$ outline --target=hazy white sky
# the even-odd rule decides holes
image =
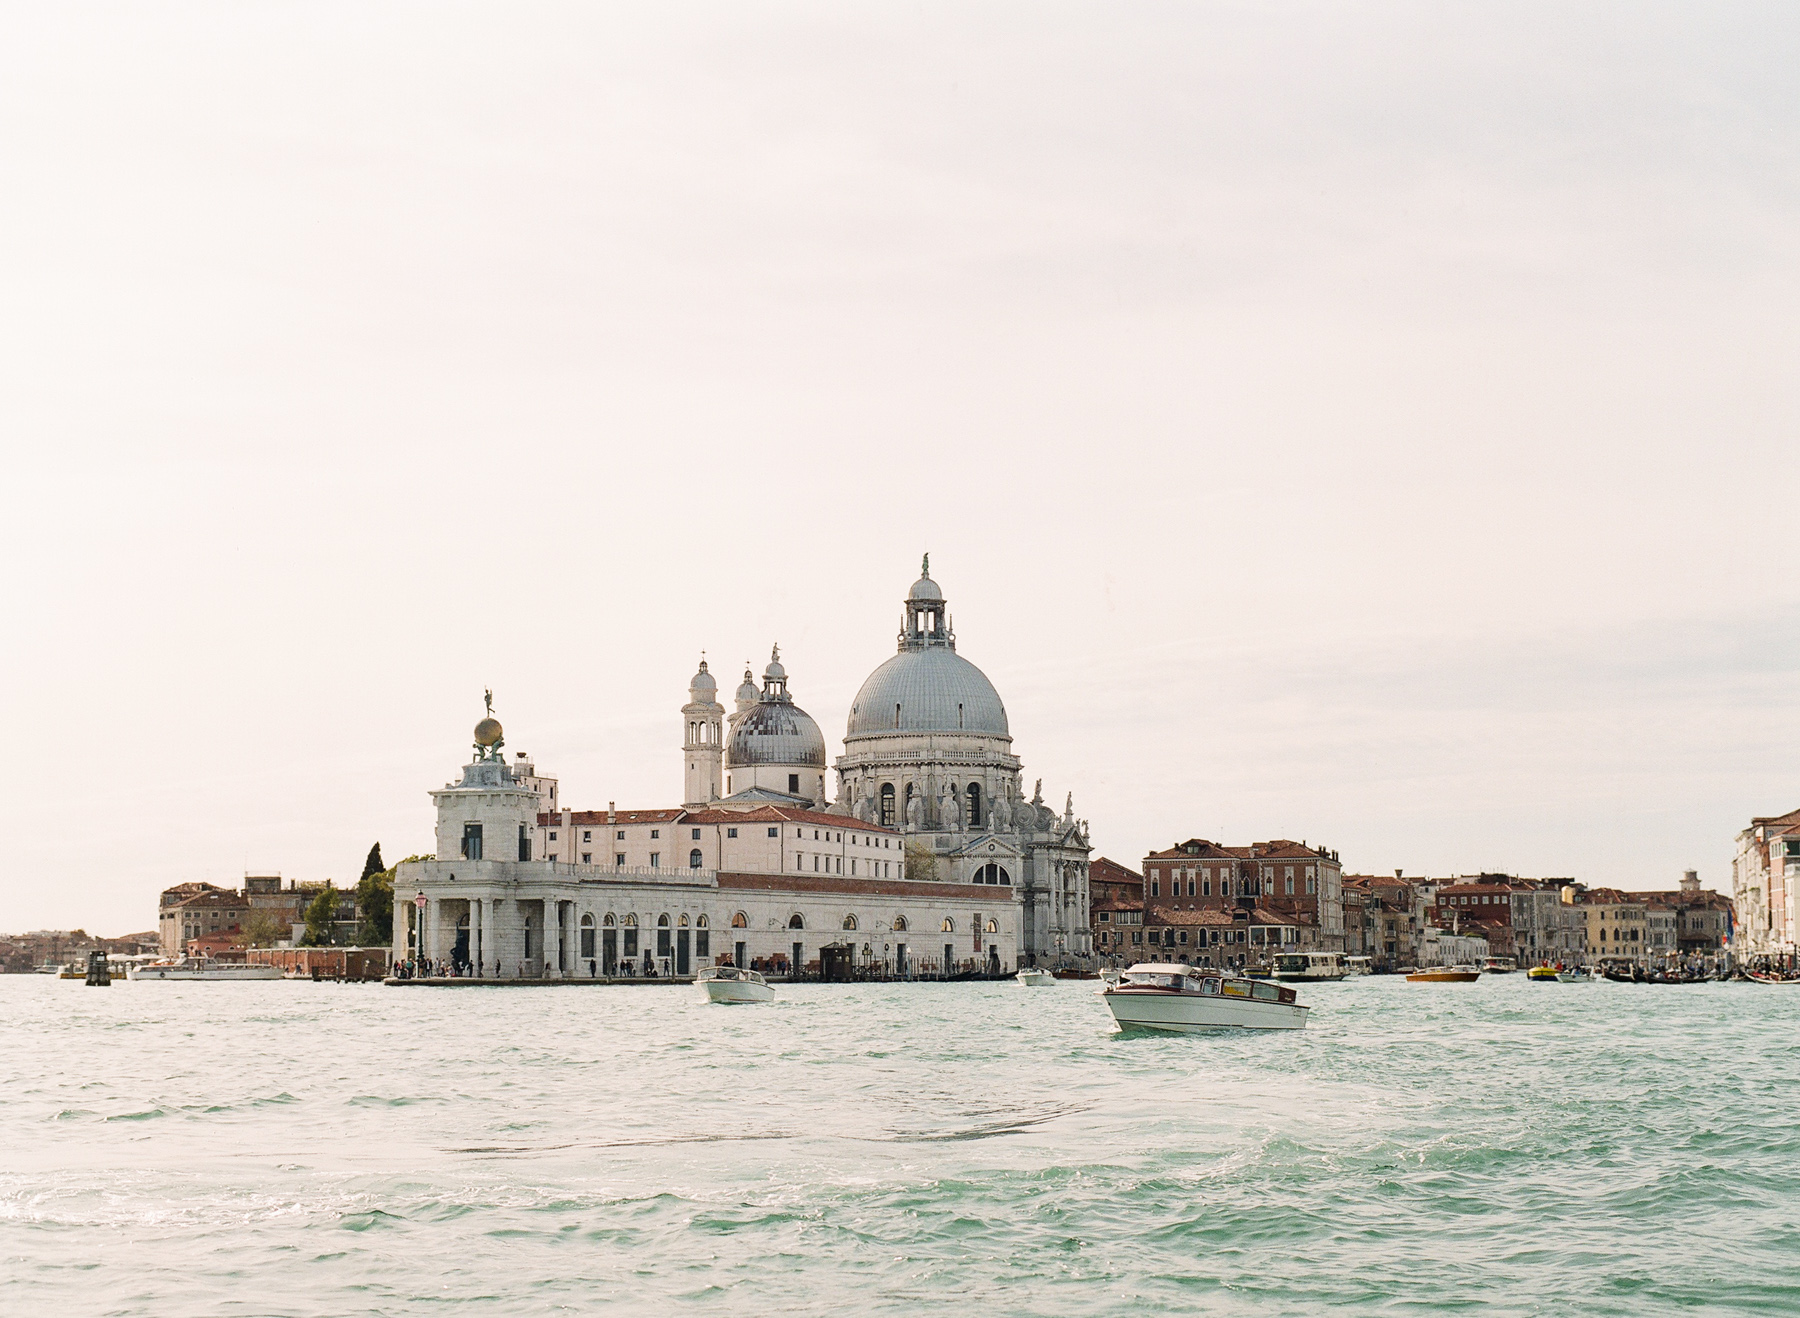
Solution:
[[[1300,838],[1336,847],[1351,871],[1507,871],[1670,887],[1685,867],[1726,888],[1732,836],[1751,816],[1800,806],[1800,562],[1789,483],[1800,416],[1800,11],[1790,4],[657,4],[305,4],[9,5],[0,19],[0,410],[6,480],[2,927],[151,928],[161,886],[262,872],[353,880],[372,840],[392,859],[431,845],[430,789],[454,774],[490,685],[512,749],[530,750],[577,807],[670,805],[680,796],[679,705],[702,647],[726,680],[779,639],[799,698],[835,743],[859,681],[892,650],[901,597],[928,547],[968,656],[999,686],[1028,776],[1092,821],[1096,850],[1128,862],[1181,838]]]

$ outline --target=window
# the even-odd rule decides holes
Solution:
[[[650,830],[650,838],[654,840],[660,838],[660,832],[657,828]]]
[[[978,827],[982,824],[982,798],[980,784],[972,782],[967,785],[966,791],[968,824],[971,828]]]
[[[465,823],[461,846],[461,855],[463,859],[476,860],[482,859],[482,841],[483,825],[479,823]]]
[[[792,914],[788,923],[788,928],[792,930],[801,930],[805,928],[803,917],[799,912]]]
[[[584,843],[591,842],[591,830],[584,830],[581,839]]]
[[[736,839],[738,836],[738,831],[736,827],[731,827],[727,829],[727,837],[730,839]]]
[[[548,840],[553,842],[557,840],[558,835],[556,830],[550,830],[548,836]]]
[[[1316,878],[1308,878],[1306,881],[1306,893],[1309,895],[1316,895],[1317,889],[1317,882]]]
[[[692,869],[698,869],[702,867],[703,860],[701,850],[697,848],[690,851],[689,860],[689,867]]]
[[[879,822],[885,826],[892,826],[895,821],[894,815],[895,809],[895,795],[892,783],[882,784],[880,791]]]
[[[991,918],[987,921],[986,928],[986,932],[990,934],[998,934],[999,928],[997,919]]]
[[[698,841],[701,837],[701,831],[698,827],[691,830],[691,840]]]
[[[906,919],[903,915],[897,915],[892,922],[892,930],[896,932],[905,932],[908,928],[908,923]]]
[[[1159,883],[1152,870],[1151,887],[1151,896],[1154,898],[1160,896]]]
[[[772,826],[767,829],[767,837],[774,838],[778,836],[778,828],[773,826]]]
[[[954,933],[955,929],[955,924],[953,918],[946,916],[943,920],[941,926],[941,931],[945,933]]]
[[[731,926],[734,928],[747,928],[748,921],[746,913],[739,911],[734,914],[731,920]]]
[[[848,914],[843,918],[842,929],[846,931],[856,931],[858,927],[857,917],[853,914]]]
[[[799,774],[790,774],[788,777],[788,792],[793,795],[799,795]]]
[[[615,840],[621,841],[625,840],[626,836],[625,831],[621,829],[616,832]]]
[[[1285,879],[1285,895],[1289,896],[1293,896],[1295,892],[1295,882],[1290,869]]]
[[[625,866],[626,862],[626,855],[618,852],[615,856],[615,866],[621,868]]]
[[[1212,893],[1212,883],[1210,877],[1201,879],[1201,895],[1210,897]]]
[[[649,866],[652,868],[658,868],[660,865],[660,852],[651,852],[649,856]]]
[[[581,863],[585,865],[592,863],[591,858],[591,853],[587,852],[583,852],[581,855]]]

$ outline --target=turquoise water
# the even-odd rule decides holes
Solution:
[[[710,1007],[695,988],[398,989],[306,983],[85,985],[20,975],[0,978],[0,1311],[6,1314],[279,1315],[549,1314],[608,1310],[891,1314],[956,1310],[1029,1315],[1415,1313],[1618,1315],[1800,1312],[1800,988],[1527,984],[1521,975],[1432,987],[1381,977],[1305,989],[1314,1017],[1306,1032],[1236,1037],[1119,1036],[1091,985],[792,986],[768,1007]]]

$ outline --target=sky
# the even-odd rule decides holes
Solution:
[[[574,808],[674,805],[681,794],[680,705],[703,650],[726,687],[779,642],[796,697],[837,745],[857,686],[893,649],[903,596],[928,550],[960,643],[1003,695],[1026,779],[1091,822],[1095,851],[1128,863],[1194,835],[1236,844],[1285,836],[1337,849],[1348,873],[1511,873],[1672,888],[1685,868],[1727,891],[1734,836],[1752,817],[1800,807],[1800,558],[1788,486],[1800,417],[1800,11],[1789,4],[923,3],[168,3],[11,6],[0,16],[0,431],[6,477],[0,928],[151,929],[161,887],[259,873],[354,882],[372,841],[392,860],[432,845],[430,789],[457,775],[489,687],[512,750],[528,750]]]

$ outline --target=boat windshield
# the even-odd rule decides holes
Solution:
[[[1154,972],[1128,972],[1121,977],[1121,982],[1127,985],[1173,989],[1178,990],[1183,987],[1185,976],[1178,974]]]
[[[1297,972],[1306,970],[1309,966],[1310,958],[1305,954],[1284,954],[1276,957],[1276,969],[1285,972]]]

